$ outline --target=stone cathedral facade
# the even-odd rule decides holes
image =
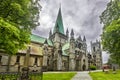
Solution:
[[[102,65],[102,53],[101,46],[99,41],[94,42],[91,42],[91,53],[87,51],[87,48],[86,37],[81,38],[81,36],[75,39],[74,35],[74,31],[73,28],[70,32],[67,28],[66,33],[64,30],[63,21],[62,19],[61,8],[60,8],[58,13],[55,25],[53,31],[50,31],[49,34],[49,38],[44,38],[37,35],[32,34],[31,36],[31,40],[30,47],[31,47],[29,61],[29,67],[31,71],[38,71],[42,68],[43,68],[47,71],[81,71],[88,70],[90,65],[94,65],[98,68],[96,69],[101,69]],[[17,54],[10,57],[10,59],[9,60],[9,55],[4,54],[4,52],[0,52],[0,65],[1,71],[14,71],[18,70],[18,66],[19,66],[20,70],[23,66],[24,68],[25,56],[27,50],[20,50]],[[9,64],[9,68],[8,66]]]

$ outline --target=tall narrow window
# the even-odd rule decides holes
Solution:
[[[35,61],[34,63],[37,64],[37,58],[36,56]]]
[[[17,56],[16,61],[16,63],[19,63],[20,61],[20,56]]]
[[[0,63],[2,59],[2,58],[1,54],[0,57]]]

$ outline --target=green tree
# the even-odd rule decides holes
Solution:
[[[0,0],[0,50],[4,51],[9,54],[14,54],[20,49],[22,49],[26,47],[24,46],[30,42],[30,38],[31,30],[37,26],[39,25],[39,14],[41,7],[39,3],[40,3],[39,0]]]
[[[120,19],[112,21],[112,23],[104,29],[102,36],[102,40],[103,48],[104,50],[109,51],[107,52],[111,54],[111,58],[116,59],[115,61],[118,63],[120,62]]]
[[[119,19],[120,17],[120,0],[111,0],[107,5],[107,6],[106,10],[103,11],[100,17],[101,23],[105,24],[104,25],[104,27],[107,26],[109,26],[112,21],[115,20]]]
[[[109,54],[110,53],[111,60],[112,62],[120,64],[120,49],[119,51],[120,47],[120,0],[111,0],[108,4],[106,10],[104,11],[103,12],[100,17],[101,21],[102,24],[103,22],[104,26],[103,30],[102,39],[103,48],[106,52],[107,50]]]

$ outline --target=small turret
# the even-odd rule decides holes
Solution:
[[[74,39],[74,32],[72,28],[71,32],[70,36],[71,34],[71,39]]]
[[[84,35],[83,41],[86,42],[86,37]]]
[[[67,38],[69,38],[69,32],[67,27],[66,34]]]
[[[48,43],[47,42],[47,38],[44,43],[45,44],[47,45]]]
[[[49,39],[52,34],[52,31],[50,29],[49,35]]]
[[[82,35],[79,35],[78,40],[81,41],[82,41],[81,36]]]

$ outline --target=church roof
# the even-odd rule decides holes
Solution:
[[[58,14],[54,28],[53,33],[58,32],[64,34],[64,28],[62,19],[61,8],[59,8],[59,10]]]
[[[33,34],[31,36],[30,35],[31,41],[44,44],[44,43],[46,39],[47,38],[44,38],[34,34]],[[53,44],[51,40],[47,39],[47,42],[49,46],[53,46]]]

